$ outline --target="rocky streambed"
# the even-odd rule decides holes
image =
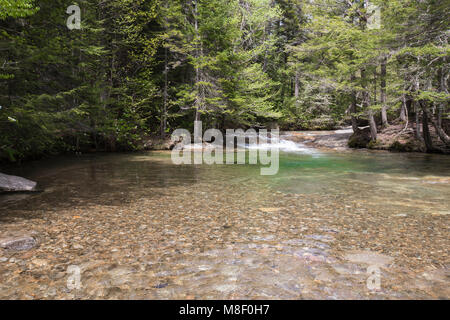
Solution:
[[[170,153],[152,153],[92,156],[58,159],[37,168],[24,169],[23,174],[39,181],[45,193],[0,196],[0,299],[340,299],[449,299],[449,209],[450,185],[449,168],[440,155],[425,159],[420,155],[354,153],[334,154],[281,154],[279,175],[272,177],[259,176],[259,166],[175,166],[170,161]],[[373,280],[374,275],[379,277],[379,287]]]

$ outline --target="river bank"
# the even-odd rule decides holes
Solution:
[[[280,131],[280,138],[286,140],[304,144],[307,146],[319,149],[328,150],[343,151],[349,148],[358,149],[362,149],[381,150],[399,152],[409,152],[426,153],[427,151],[424,142],[416,138],[416,128],[412,126],[406,126],[402,123],[392,124],[385,128],[380,129],[376,141],[371,141],[369,127],[363,127],[355,134],[351,127],[345,127],[335,130],[305,131]],[[170,150],[177,144],[170,140],[170,137],[163,139],[159,137],[148,137],[143,140],[142,149],[149,150]],[[450,148],[441,141],[434,129],[429,129],[433,144],[436,148],[436,151],[444,154],[450,154]]]
[[[421,125],[417,128],[415,124],[406,124],[402,122],[395,122],[386,127],[379,130],[376,141],[371,141],[370,130],[368,127],[363,128],[349,137],[348,145],[352,148],[366,148],[376,150],[384,150],[398,152],[414,152],[425,153],[429,152],[422,137],[417,139],[419,131],[419,136],[421,136],[423,129]],[[434,128],[430,127],[429,130],[431,142],[434,149],[432,153],[450,154],[450,146],[445,144],[439,136]]]

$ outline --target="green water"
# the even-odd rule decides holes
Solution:
[[[361,179],[365,174],[372,175],[380,174],[385,176],[402,177],[412,180],[429,176],[440,177],[450,177],[450,160],[448,156],[420,154],[409,154],[378,152],[356,151],[343,153],[318,153],[313,154],[285,153],[280,153],[280,168],[278,174],[266,178],[258,176],[262,165],[173,165],[170,160],[170,152],[153,152],[133,154],[116,154],[88,155],[77,157],[62,157],[55,159],[39,161],[27,165],[21,168],[9,168],[8,173],[27,176],[28,178],[38,180],[41,188],[56,187],[49,177],[62,178],[69,176],[71,182],[91,180],[96,184],[108,181],[117,177],[127,178],[131,187],[135,182],[157,186],[155,182],[168,183],[172,182],[181,183],[196,181],[197,174],[220,174],[225,173],[232,178],[237,176],[274,181],[279,181],[295,179],[316,180],[317,184],[325,187],[340,177],[344,180],[347,178],[352,179],[356,176]],[[326,177],[330,177],[329,181],[324,181]],[[153,179],[145,180],[152,175]],[[137,180],[142,177],[142,181]]]
[[[39,188],[46,191],[39,194],[0,195],[0,203],[23,208],[44,207],[49,206],[55,208],[88,203],[118,203],[127,202],[140,197],[150,197],[167,187],[178,186],[193,188],[199,183],[210,184],[213,191],[217,186],[232,188],[237,185],[244,190],[247,186],[251,191],[257,184],[269,192],[281,192],[287,194],[310,194],[334,196],[344,201],[353,201],[358,200],[370,206],[377,204],[381,207],[377,211],[388,210],[401,211],[402,207],[411,213],[430,212],[448,212],[450,195],[450,160],[448,156],[435,155],[358,151],[339,153],[330,152],[326,153],[316,151],[312,154],[292,153],[281,153],[278,174],[271,176],[260,176],[261,165],[176,165],[172,164],[169,152],[155,152],[132,154],[117,154],[87,155],[79,157],[65,157],[44,161],[38,161],[24,167],[12,170],[8,173],[20,175],[39,182]]]

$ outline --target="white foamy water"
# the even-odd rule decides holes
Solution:
[[[239,147],[244,147],[250,150],[268,150],[271,148],[277,148],[281,151],[286,152],[298,153],[307,154],[315,154],[318,152],[314,149],[308,147],[303,144],[294,142],[289,140],[280,139],[278,143],[263,143],[246,145]]]

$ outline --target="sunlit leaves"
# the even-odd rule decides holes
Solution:
[[[0,0],[0,20],[8,17],[17,18],[23,18],[31,15],[37,12],[39,8],[34,6],[34,0]]]

